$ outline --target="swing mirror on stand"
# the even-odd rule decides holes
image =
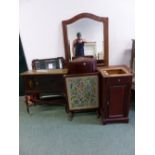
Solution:
[[[108,61],[108,18],[106,17],[101,17],[88,13],[82,13],[77,15],[70,19],[62,21],[64,40],[64,44],[66,61],[69,62],[78,57],[92,57],[96,59],[98,64],[104,66],[108,66],[109,62]]]

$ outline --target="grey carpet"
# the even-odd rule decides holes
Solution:
[[[130,120],[128,124],[114,124],[102,125],[101,120],[96,117],[95,113],[88,113],[76,114],[71,122],[69,121],[66,113],[63,106],[35,106],[30,108],[31,114],[29,115],[27,114],[25,105],[23,97],[20,97],[19,100],[20,105],[19,114],[19,125],[20,129],[19,136],[20,137],[19,142],[19,154],[22,155],[134,155],[135,153],[135,114],[134,110],[130,110],[129,116]]]

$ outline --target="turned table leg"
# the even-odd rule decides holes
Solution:
[[[74,114],[73,112],[69,112],[69,120],[72,121]]]
[[[97,118],[100,118],[101,114],[100,113],[100,109],[97,109],[96,114],[97,112]]]
[[[25,100],[27,112],[29,115],[30,113],[28,101],[28,96],[25,96]]]

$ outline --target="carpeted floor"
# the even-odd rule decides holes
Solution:
[[[21,155],[135,155],[135,114],[134,110],[130,110],[129,116],[130,120],[128,124],[114,124],[102,125],[101,120],[97,118],[95,113],[84,113],[75,115],[72,121],[69,121],[66,113],[64,107],[60,106],[35,106],[30,108],[31,114],[29,115],[27,114],[25,105],[23,97],[19,97],[20,106],[19,113],[20,131],[19,135],[20,137],[19,141],[20,145],[19,151]]]

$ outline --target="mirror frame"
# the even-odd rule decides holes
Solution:
[[[104,66],[108,66],[109,64],[109,45],[108,41],[109,37],[108,32],[108,17],[103,17],[97,16],[93,14],[89,13],[82,13],[80,14],[79,14],[67,20],[63,20],[62,22],[63,34],[64,42],[64,46],[66,62],[69,62],[71,60],[70,49],[68,39],[68,34],[67,25],[71,24],[79,20],[80,19],[84,18],[88,18],[96,21],[104,23],[103,24],[103,31],[104,45],[103,49],[104,53],[103,61],[99,60],[99,63],[103,63]]]

